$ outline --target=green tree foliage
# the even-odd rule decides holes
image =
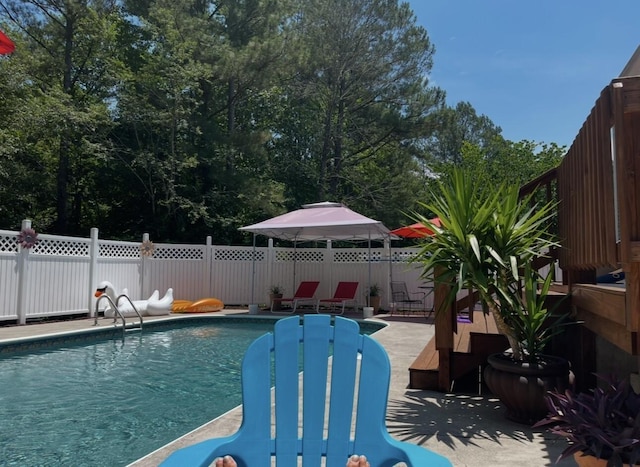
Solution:
[[[425,30],[416,25],[415,17],[407,4],[386,0],[339,0],[321,1],[303,1],[297,29],[300,35],[302,55],[292,82],[287,84],[288,108],[294,107],[296,120],[283,137],[287,143],[296,140],[302,128],[310,137],[309,143],[292,154],[282,154],[283,158],[310,161],[316,180],[316,199],[359,199],[362,180],[355,176],[366,166],[373,166],[370,161],[382,161],[383,165],[394,165],[384,162],[388,158],[404,159],[411,156],[409,148],[425,129],[425,121],[430,112],[442,103],[443,93],[438,89],[428,87],[427,77],[432,65],[433,47]],[[362,197],[371,199],[370,187],[365,187],[368,193]],[[374,199],[378,203],[385,197]]]
[[[502,141],[501,128],[496,126],[487,116],[483,115],[478,116],[475,110],[469,102],[460,102],[454,107],[443,107],[431,115],[429,121],[432,131],[424,142],[424,147],[427,164],[447,164],[460,165],[462,161],[462,151],[464,143],[469,143],[486,150],[490,148],[497,142]]]
[[[36,154],[29,155],[38,158],[50,168],[53,161],[55,166],[55,192],[50,194],[56,202],[52,230],[59,233],[79,233],[83,223],[83,210],[96,170],[95,160],[109,151],[104,145],[104,135],[108,132],[110,125],[105,102],[111,87],[115,84],[114,73],[118,68],[118,52],[112,41],[118,19],[115,4],[107,1],[78,1],[60,2],[52,0],[2,0],[0,10],[16,26],[12,29],[22,38],[20,50],[15,55],[26,54],[17,66],[23,74],[20,78],[16,77],[18,85],[27,88],[26,92],[39,101],[30,109],[39,111],[30,117],[40,121],[36,131],[31,137],[40,139]]]
[[[86,235],[90,227],[99,227],[102,237],[136,239],[148,231],[154,241],[199,241],[211,234],[217,243],[251,241],[238,228],[314,201],[339,201],[392,227],[406,223],[404,214],[425,197],[432,176],[446,173],[451,163],[483,168],[487,177],[511,176],[521,157],[530,163],[529,150],[545,155],[559,148],[539,151],[535,145],[503,141],[499,129],[465,102],[452,110],[444,106],[444,92],[428,83],[435,48],[407,4],[396,0],[126,0],[120,3],[112,0],[0,0],[0,24],[16,40],[17,50],[11,57],[0,57],[0,228],[18,228],[21,219],[30,217],[39,231]],[[522,177],[548,166],[540,160]]]

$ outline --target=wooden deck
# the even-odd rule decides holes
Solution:
[[[485,315],[480,311],[474,311],[473,323],[457,322],[458,331],[454,334],[454,345],[450,358],[450,375],[452,381],[466,375],[472,371],[477,371],[478,367],[484,364],[488,355],[505,350],[509,347],[507,340],[503,335],[499,333],[492,315]],[[409,368],[410,378],[409,387],[413,389],[446,390],[451,389],[439,387],[439,373],[441,358],[440,351],[436,349],[435,336],[428,343]]]

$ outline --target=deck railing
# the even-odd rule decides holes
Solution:
[[[640,77],[615,78],[601,93],[575,140],[559,166],[523,187],[520,194],[541,190],[558,203],[557,224],[561,247],[558,251],[559,265],[562,270],[564,281],[572,295],[572,304],[584,326],[632,354],[638,354],[640,349],[640,113]],[[606,269],[622,268],[626,274],[625,288],[597,287],[596,276]]]

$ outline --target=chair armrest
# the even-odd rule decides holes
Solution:
[[[161,467],[205,466],[209,466],[216,457],[221,457],[227,454],[226,449],[222,449],[232,440],[236,438],[237,434],[229,437],[208,439],[199,443],[182,448],[175,451],[160,464]]]
[[[403,452],[404,462],[410,467],[421,467],[425,466],[432,467],[452,467],[452,463],[448,459],[441,455],[420,446],[410,443],[399,441],[395,439],[391,439],[389,443],[398,448]]]

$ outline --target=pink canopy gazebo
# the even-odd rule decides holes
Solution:
[[[274,238],[283,239],[295,242],[302,242],[324,240],[367,241],[370,249],[370,240],[398,239],[381,222],[367,217],[352,210],[340,203],[330,202],[315,203],[303,205],[302,208],[252,225],[242,227],[238,230],[254,233],[254,247],[255,245],[255,235],[259,234]],[[369,287],[371,282],[370,253],[369,255]],[[253,293],[254,281],[252,277],[252,303],[254,300]],[[295,281],[295,266],[294,268],[294,283]],[[255,266],[253,273],[255,276]]]
[[[387,239],[390,235],[395,238],[385,226],[379,221],[371,219],[348,208],[340,203],[327,202],[302,205],[302,208],[258,223],[240,228],[241,230],[274,238],[284,239],[294,241],[339,240],[362,241]]]

